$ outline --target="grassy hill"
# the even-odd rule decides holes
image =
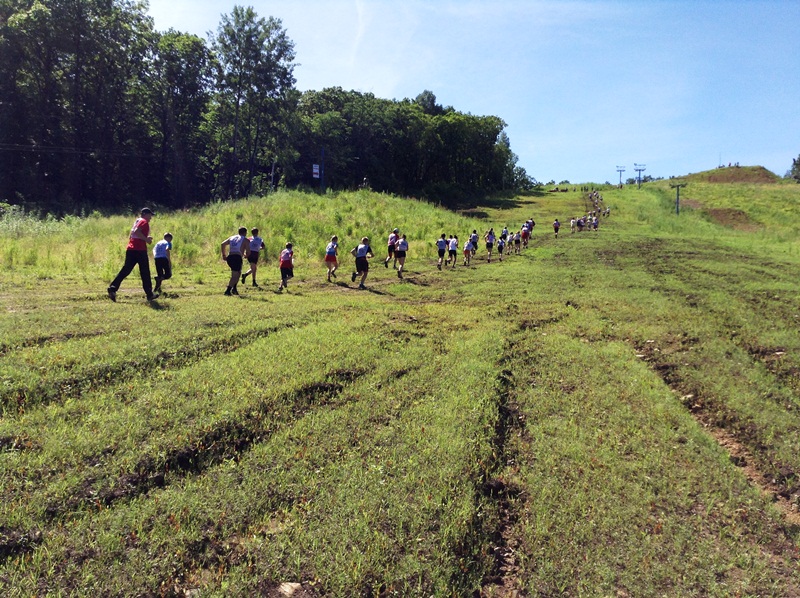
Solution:
[[[195,212],[156,215],[153,234],[174,233],[175,273],[157,302],[146,303],[134,272],[113,304],[104,289],[120,265],[130,217],[37,222],[17,213],[0,223],[0,406],[0,589],[4,595],[358,595],[577,595],[620,596],[800,596],[800,455],[796,449],[800,424],[800,247],[797,238],[800,186],[771,182],[712,182],[694,174],[680,193],[686,207],[676,214],[670,181],[599,191],[611,212],[596,232],[569,233],[569,217],[587,211],[588,198],[576,191],[497,199],[458,215],[415,201],[364,192],[320,196],[289,193],[215,205]],[[437,270],[433,242],[439,235],[517,227],[530,216],[538,222],[530,248],[488,264],[482,247],[472,265]],[[218,258],[219,243],[241,226],[261,228],[270,257],[259,272],[262,289],[244,286],[239,297],[222,297],[228,272]],[[382,265],[385,235],[395,225],[408,234],[411,246],[404,280]],[[350,283],[350,247],[365,234],[377,250],[365,292]],[[295,243],[298,264],[288,293],[276,294],[278,248],[287,241]],[[336,283],[326,283],[321,252],[332,233],[342,237],[342,268]],[[715,216],[713,210],[740,210],[752,226],[740,227]],[[558,216],[564,226],[556,239],[549,224]]]

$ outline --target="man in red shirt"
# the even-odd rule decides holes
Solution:
[[[138,265],[144,291],[149,302],[158,296],[153,293],[150,273],[148,244],[152,243],[149,222],[155,213],[149,208],[142,208],[140,217],[135,222],[130,232],[129,241],[126,251],[125,263],[116,277],[107,290],[110,299],[116,302],[116,294],[122,281],[131,273],[134,267]]]

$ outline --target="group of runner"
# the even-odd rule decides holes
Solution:
[[[149,302],[159,296],[162,282],[172,277],[171,253],[173,236],[168,232],[155,246],[153,252],[157,272],[155,289],[152,285],[147,247],[152,241],[149,224],[155,212],[143,207],[130,232],[124,265],[107,290],[110,299],[116,302],[116,294],[122,281],[138,265],[144,291]],[[265,243],[257,228],[251,228],[249,237],[247,227],[240,227],[236,234],[224,240],[220,246],[221,257],[231,271],[224,296],[239,295],[238,284],[244,285],[249,276],[254,289],[258,287],[257,274],[260,257],[265,251]],[[531,217],[517,231],[510,231],[506,225],[498,236],[492,227],[482,236],[487,253],[487,262],[491,263],[495,250],[501,262],[504,254],[519,253],[528,246],[536,222]],[[437,268],[441,270],[443,265],[455,268],[461,250],[464,265],[469,266],[478,249],[481,238],[475,228],[461,246],[457,235],[447,236],[444,232],[435,242],[438,254]],[[387,254],[382,263],[386,269],[391,261],[398,278],[402,279],[409,245],[406,235],[395,227],[387,237]],[[358,288],[364,289],[369,270],[369,260],[375,257],[368,237],[362,237],[360,241],[350,252],[355,259],[355,267],[351,277],[351,283],[360,278]],[[282,292],[293,277],[294,255],[292,243],[286,243],[279,256],[280,282],[277,291]],[[334,234],[326,246],[324,261],[327,271],[327,281],[332,282],[339,267],[339,238]],[[557,237],[560,224],[556,218],[553,225]],[[246,259],[249,268],[243,272]]]

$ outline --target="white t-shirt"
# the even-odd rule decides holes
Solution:
[[[156,243],[153,249],[153,255],[155,259],[162,258],[168,258],[168,250],[172,250],[172,246],[171,242],[163,239]]]

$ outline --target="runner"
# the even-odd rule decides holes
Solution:
[[[521,235],[522,248],[527,248],[530,235],[530,231],[527,221],[522,227],[520,235]]]
[[[506,243],[503,235],[502,234],[499,240],[498,238],[497,245],[497,249],[499,257],[499,261],[503,262],[503,254]]]
[[[471,258],[474,252],[474,247],[472,243],[471,236],[465,243],[463,248],[464,262],[464,266],[470,266]]]
[[[163,240],[156,243],[153,249],[153,254],[157,275],[155,279],[156,283],[153,293],[159,293],[161,290],[161,283],[165,280],[170,279],[172,275],[171,258],[172,241],[173,237],[171,233],[165,233]]]
[[[453,236],[449,241],[448,258],[447,263],[452,262],[452,268],[455,268],[457,256],[457,253],[459,249],[459,241],[457,236]]]
[[[393,267],[396,268],[397,260],[394,254],[396,244],[399,239],[399,229],[394,228],[392,232],[389,236],[387,241],[388,245],[387,249],[388,255],[384,262],[384,266],[388,269],[388,262],[394,258],[394,263]]]
[[[249,248],[250,240],[246,237],[247,231],[246,227],[242,227],[238,229],[238,234],[230,237],[221,243],[221,253],[223,261],[226,261],[231,271],[231,276],[226,290],[224,295],[228,296],[235,295],[239,295],[237,285],[240,279],[243,262],[243,259],[249,257]],[[226,256],[226,246],[228,251]]]
[[[442,268],[442,263],[448,247],[448,241],[446,237],[445,233],[442,233],[440,238],[436,240],[436,243],[438,255],[437,267],[440,271]]]
[[[553,227],[555,236],[555,238],[558,238],[558,235],[560,227],[560,223],[558,219],[556,218],[553,223]]]
[[[395,251],[395,257],[399,266],[397,270],[397,277],[403,279],[402,275],[409,245],[405,234],[402,234],[400,239],[397,241]]]
[[[479,236],[476,230],[473,230],[471,236],[470,234],[469,241],[471,242],[472,248],[472,256],[474,256],[476,252],[479,240]]]
[[[285,287],[288,291],[288,280],[293,277],[293,271],[294,261],[293,256],[292,243],[287,242],[284,249],[281,252],[279,258],[279,265],[281,276],[281,282],[278,288],[278,292],[282,292]]]
[[[143,289],[149,302],[157,298],[153,291],[150,273],[149,256],[147,249],[147,245],[152,243],[149,222],[155,213],[149,208],[143,208],[140,213],[140,217],[136,219],[129,233],[129,241],[127,246],[124,265],[107,289],[108,297],[116,303],[116,294],[122,282],[132,271],[134,267],[138,265]]]
[[[258,235],[260,231],[256,228],[251,228],[250,247],[250,252],[248,256],[249,269],[241,276],[241,283],[244,284],[247,276],[252,274],[252,286],[255,287],[259,286],[256,281],[256,275],[260,252],[264,249],[264,243],[262,238]]]
[[[327,281],[331,283],[331,277],[336,278],[335,272],[338,267],[338,236],[334,235],[327,246],[325,252],[325,264],[327,268]]]
[[[368,237],[363,237],[360,244],[356,247],[352,249],[350,253],[355,257],[355,270],[351,277],[351,282],[355,282],[356,278],[360,275],[361,279],[358,289],[366,289],[364,283],[367,277],[369,269],[369,265],[368,258],[375,257],[370,247]]]
[[[496,239],[495,234],[492,227],[486,234],[484,238],[488,256],[487,263],[491,262],[492,253],[493,249]]]
[[[522,236],[520,231],[517,231],[514,235],[514,247],[515,253],[520,254],[521,252],[521,242]]]

